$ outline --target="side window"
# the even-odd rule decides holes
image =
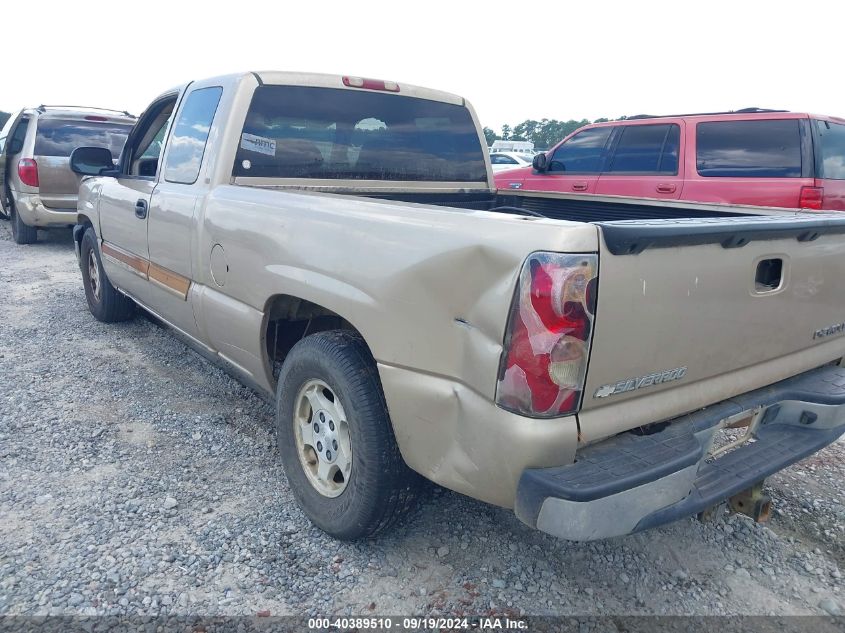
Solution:
[[[6,151],[11,155],[17,154],[21,152],[23,148],[24,142],[29,124],[29,118],[22,118],[10,135],[7,140]]]
[[[575,135],[558,148],[554,153],[549,166],[549,172],[563,172],[577,174],[587,174],[598,173],[602,170],[606,156],[607,142],[613,127],[602,127],[585,130]]]
[[[821,159],[821,173],[817,176],[820,178],[838,180],[845,180],[845,125],[816,119],[815,124],[819,140]]]
[[[612,159],[608,172],[619,173],[652,174],[678,174],[678,152],[680,128],[677,124],[661,124],[659,125],[629,125],[624,127]]]
[[[801,176],[801,145],[798,119],[784,119],[780,120],[699,122],[696,129],[697,169],[699,175],[706,177],[796,178]]]
[[[164,168],[164,179],[169,182],[187,184],[193,184],[197,180],[211,126],[222,92],[221,86],[194,90],[188,97],[180,112],[171,136],[167,159]]]
[[[502,155],[493,155],[491,158],[491,164],[518,164],[516,160],[508,156]]]
[[[142,159],[158,159],[163,148],[163,144],[170,120],[169,116],[160,127],[158,131],[148,146],[139,157]]]
[[[166,134],[171,116],[176,104],[177,96],[175,92],[161,97],[151,104],[138,120],[132,131],[129,139],[120,155],[121,169],[127,176],[132,177],[155,178],[159,171],[159,165],[162,149],[161,140]]]

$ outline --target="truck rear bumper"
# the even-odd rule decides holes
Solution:
[[[559,467],[524,470],[518,485],[515,512],[522,521],[545,532],[570,540],[592,540],[634,533],[697,514],[749,488],[769,476],[834,442],[845,430],[845,367],[826,366],[675,419],[658,431],[647,435],[627,432],[578,451],[575,464]],[[709,455],[716,433],[729,421],[756,414],[758,422],[750,441],[714,459]]]

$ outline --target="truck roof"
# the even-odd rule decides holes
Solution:
[[[259,83],[274,85],[288,85],[322,87],[355,90],[366,90],[362,88],[346,85],[343,79],[365,79],[356,75],[337,75],[329,74],[283,71],[257,71],[251,73],[258,79]],[[466,105],[464,98],[450,93],[399,82],[388,81],[398,86],[398,91],[393,90],[389,91],[397,94],[447,103],[462,106]]]

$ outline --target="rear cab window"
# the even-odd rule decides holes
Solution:
[[[119,156],[132,125],[131,123],[123,123],[53,118],[39,118],[35,136],[34,156],[69,157],[73,150],[81,146],[102,147],[110,150],[115,159]]]
[[[430,100],[376,92],[317,87],[266,85],[256,88],[241,135],[233,171],[234,177],[460,182],[486,182],[485,148],[481,145],[473,119],[468,109],[462,106]]]
[[[813,120],[817,151],[817,177],[822,179],[837,180],[845,180],[845,124],[822,120]]]
[[[802,174],[802,158],[800,121],[796,119],[773,119],[768,120],[716,121],[698,123],[696,127],[696,162],[698,175],[705,177],[766,178],[800,178]]]

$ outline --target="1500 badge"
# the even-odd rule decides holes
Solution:
[[[634,378],[624,379],[615,383],[604,385],[598,388],[594,394],[594,398],[602,398],[610,396],[633,391],[646,387],[682,379],[688,370],[686,366],[663,371],[657,372]]]

